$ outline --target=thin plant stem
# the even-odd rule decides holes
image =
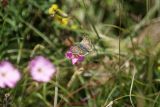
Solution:
[[[58,73],[56,73],[56,81],[55,90],[54,103],[54,107],[57,107],[58,95],[58,85],[57,87],[58,81]]]
[[[135,107],[133,102],[132,98],[131,94],[132,96],[132,91],[134,82],[135,74],[136,74],[135,67],[134,68],[132,79],[130,89],[129,95],[130,101],[132,105],[132,107]]]

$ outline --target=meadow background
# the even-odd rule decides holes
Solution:
[[[21,71],[22,77],[15,88],[0,88],[0,107],[160,107],[160,56],[160,0],[1,0],[0,7],[0,60],[9,60]],[[49,83],[40,83],[33,81],[28,72],[27,67],[28,61],[36,55],[42,55],[50,59],[55,66],[56,66],[57,72]],[[72,65],[71,61],[65,58],[65,53],[73,44],[82,41],[83,35],[87,36],[92,42],[95,48],[93,52],[86,56],[84,61],[76,65]],[[48,10],[52,4],[56,4],[65,12],[69,15],[71,25],[64,26],[56,22],[53,18],[48,15]],[[112,106],[107,106],[109,104]]]

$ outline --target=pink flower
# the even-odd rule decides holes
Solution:
[[[84,60],[84,56],[82,55],[74,54],[70,51],[68,51],[65,53],[65,57],[72,60],[72,64],[77,64],[75,63],[82,62]]]
[[[31,75],[33,79],[39,82],[49,82],[51,79],[53,75],[53,73],[54,75],[56,71],[55,67],[49,60],[42,56],[37,56],[29,62],[29,70]]]
[[[10,62],[6,61],[2,61],[1,63],[0,61],[0,87],[3,88],[7,87],[11,88],[15,87],[16,83],[20,80],[21,76],[18,70],[18,69],[15,68]]]

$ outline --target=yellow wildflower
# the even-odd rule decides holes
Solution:
[[[55,15],[54,20],[58,21],[59,23],[63,25],[67,25],[69,22],[69,18],[64,18],[58,15]]]
[[[69,20],[69,18],[62,18],[61,23],[61,24],[66,25],[68,24]]]
[[[56,13],[58,9],[58,5],[56,4],[54,4],[49,8],[48,13],[51,15],[55,15],[55,13]]]
[[[53,16],[54,20],[58,22],[63,25],[67,25],[69,22],[69,18],[67,14],[60,9],[59,8],[57,4],[54,4],[49,8],[48,13]]]

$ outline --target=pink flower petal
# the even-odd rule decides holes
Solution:
[[[72,64],[74,64],[78,62],[78,59],[77,58],[73,58],[72,60]]]
[[[29,66],[30,73],[32,77],[35,81],[42,82],[48,82],[52,79],[51,78],[56,71],[55,67],[49,60],[42,56],[38,56],[36,57],[30,61]]]
[[[65,54],[65,56],[66,58],[70,59],[74,56],[73,55],[71,51],[67,51]]]
[[[18,70],[19,69],[14,68],[14,67],[10,62],[6,61],[2,61],[1,63],[0,61],[0,87],[3,88],[7,87],[11,88],[15,87],[16,83],[19,81],[21,76]]]
[[[71,50],[72,50],[72,46],[70,49],[70,50],[65,53],[65,57],[72,60],[72,64],[76,64],[78,62],[82,62],[84,60],[84,56],[83,55],[73,54]]]
[[[78,61],[81,62],[84,60],[84,56],[79,55],[81,56],[78,57]]]
[[[5,82],[1,79],[0,83],[0,87],[3,88],[5,88]]]
[[[15,87],[16,83],[16,82],[11,81],[7,81],[6,84],[7,86],[11,88]]]

